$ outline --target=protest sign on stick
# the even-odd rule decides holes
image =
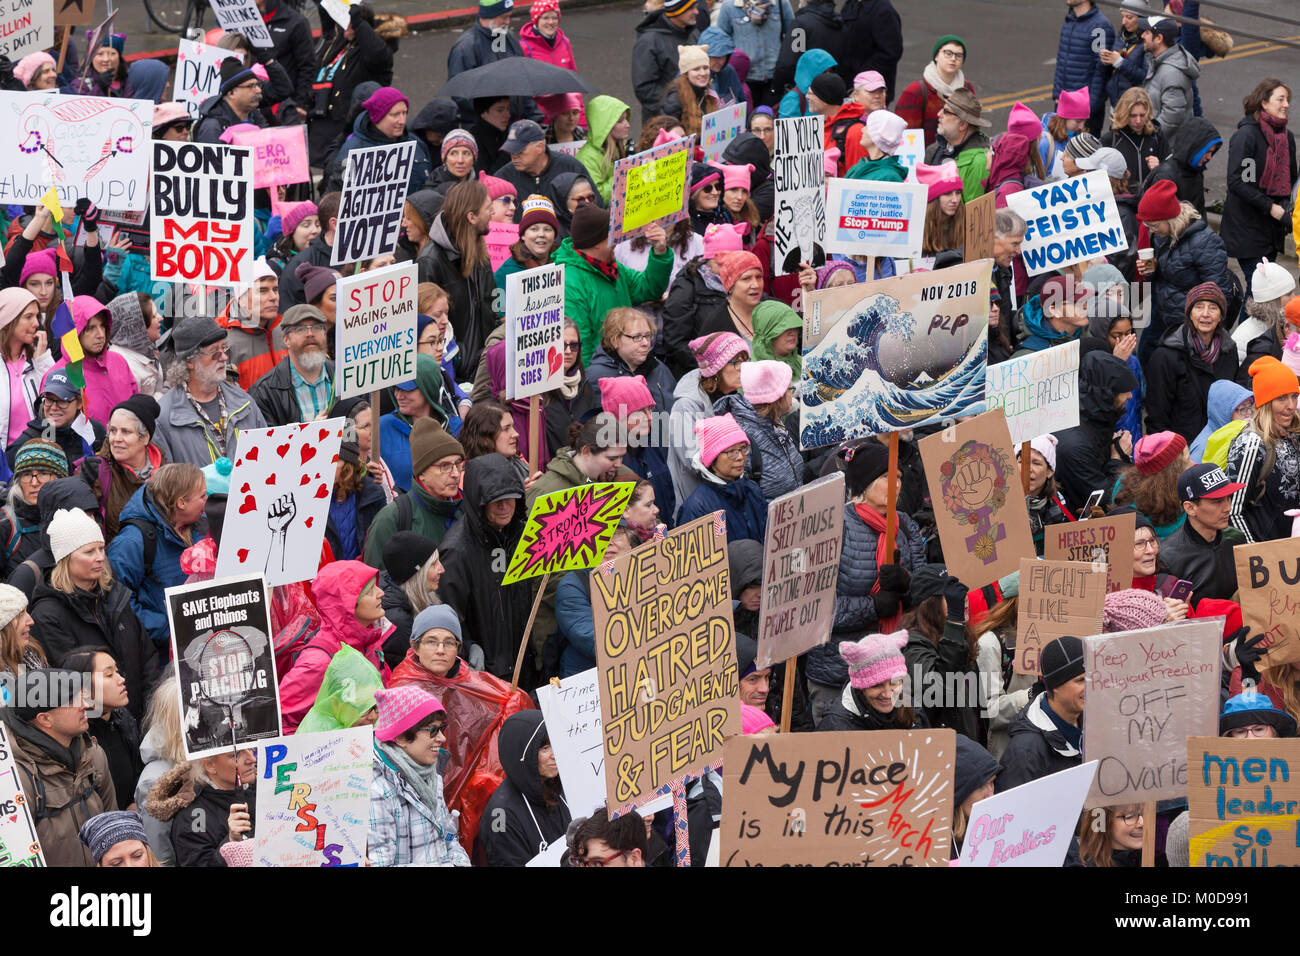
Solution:
[[[987,366],[986,401],[989,409],[1003,408],[1012,442],[1018,446],[1040,435],[1059,431],[1079,425],[1078,369],[1079,365],[1079,344],[1078,340]]]
[[[396,246],[414,158],[415,142],[407,141],[378,146],[349,150],[344,159],[343,185],[334,244],[332,248],[331,265],[338,266],[370,259],[393,252]]]
[[[947,428],[918,442],[934,507],[935,518],[948,570],[974,591],[1020,568],[1022,556],[1035,553],[1028,517],[1015,466],[1015,456],[1001,410],[995,410]]]
[[[1080,637],[1100,633],[1103,628],[1103,609],[1107,579],[1105,571],[1090,564],[1043,560],[1023,556],[1020,560],[1020,587],[1016,636],[1016,650],[1013,667],[1015,674],[1040,675],[1039,656],[1043,647],[1063,635]]]
[[[615,165],[609,207],[611,244],[642,235],[647,227],[657,224],[667,228],[689,216],[689,183],[690,163],[694,152],[695,138],[692,134],[619,160]]]
[[[366,726],[283,737],[263,743],[258,763],[254,865],[270,867],[358,867],[365,863],[369,820],[369,796],[374,752],[373,726]]]
[[[956,735],[950,728],[915,731],[831,732],[812,735],[736,736],[727,740],[724,750],[724,788],[720,865],[726,867],[775,866],[947,866],[950,858]]]
[[[280,735],[280,714],[266,586],[261,575],[254,574],[183,585],[165,590],[173,660],[177,662],[179,678],[179,706],[186,759],[194,760]]]
[[[774,276],[798,272],[803,262],[818,268],[826,263],[826,251],[823,245],[827,229],[826,205],[824,195],[825,169],[822,115],[814,113],[808,116],[776,119],[775,124],[775,147],[772,170],[775,195],[774,237],[772,266]]]
[[[992,257],[993,253],[996,204],[996,196],[993,191],[964,203],[965,235],[963,253],[964,261],[969,262]],[[1009,303],[1003,306],[1009,310]]]
[[[845,507],[844,475],[840,471],[769,502],[762,571],[763,583],[759,623],[757,665],[760,669],[797,656],[828,640],[833,622]]]
[[[95,13],[97,0],[54,0],[54,26],[86,26],[96,22]]]
[[[978,802],[972,806],[959,859],[962,867],[1061,867],[1067,855],[1084,802],[1097,770],[1097,763],[1093,761],[1036,779]]]
[[[1300,738],[1269,739],[1192,736],[1186,740],[1188,779],[1189,865],[1193,867],[1234,867],[1255,868],[1300,866],[1300,842],[1295,838],[1300,817]],[[1268,707],[1267,699],[1260,700],[1261,709]]]
[[[1239,599],[1245,623],[1253,634],[1266,634],[1266,651],[1259,662],[1265,667],[1300,661],[1300,602],[1296,596],[1296,583],[1300,581],[1300,538],[1291,537],[1263,543],[1236,546],[1233,551],[1236,568]]]
[[[417,266],[413,261],[337,278],[335,344],[337,386],[336,397],[342,400],[415,379],[417,340]]]
[[[490,222],[489,231],[485,239],[488,248],[490,265],[494,273],[507,260],[511,257],[511,246],[519,240],[519,226],[515,223],[508,223]]]
[[[535,500],[502,582],[505,585],[543,575],[596,567],[603,560],[605,551],[635,488],[634,482],[612,482],[581,485],[542,495]]]
[[[239,56],[239,52],[183,38],[178,41],[176,66],[173,84],[173,99],[185,104],[191,118],[197,121],[202,103],[218,94],[220,86],[220,66],[224,60]]]
[[[723,152],[728,144],[744,131],[746,126],[747,106],[745,102],[739,102],[704,115],[701,122],[700,146],[704,153],[706,162],[721,162]]]
[[[846,179],[829,179],[827,185],[825,250],[830,253],[905,258],[921,256],[927,192],[925,185]]]
[[[45,867],[45,863],[39,839],[13,757],[13,748],[8,730],[4,723],[0,721],[0,867]]]
[[[1102,258],[1128,249],[1128,242],[1107,173],[1100,170],[1011,194],[1007,198],[1007,206],[1026,220],[1028,226],[1021,249],[1021,256],[1029,276],[1052,272],[1076,263]]]
[[[54,44],[55,0],[0,0],[0,56],[8,57],[11,62],[16,64],[20,59],[31,53],[46,50]],[[79,20],[77,24],[92,22],[92,19]],[[12,132],[12,127],[6,124],[6,132]],[[90,5],[93,13],[93,0],[86,0]]]
[[[899,147],[895,154],[899,161],[907,172],[906,181],[910,183],[917,183],[916,172],[917,164],[923,162],[925,150],[924,129],[907,129],[903,131],[903,136]]]
[[[585,144],[587,140],[577,140],[575,141],[548,144],[548,149],[552,154],[576,156]]]
[[[216,577],[261,571],[270,587],[314,579],[317,573],[335,478],[344,419],[334,418],[315,422],[241,431],[230,481],[230,493],[216,565]]]
[[[1134,512],[1107,517],[1044,526],[1044,557],[1048,559],[1107,565],[1107,593],[1133,587],[1133,544],[1137,519]]]
[[[1083,759],[1099,761],[1098,771],[1087,801],[1088,806],[1113,806],[1184,797],[1188,791],[1187,737],[1218,732],[1223,617],[1189,619],[1140,630],[1090,636],[1083,638],[1086,685],[1083,720]]]
[[[209,0],[222,30],[228,33],[237,33],[243,35],[253,46],[268,49],[274,46],[270,31],[257,6],[257,0]]]
[[[254,255],[254,205],[251,154],[249,148],[223,145],[157,141],[153,143],[152,197],[150,223],[151,278],[169,282],[189,282],[240,289],[251,285]]]
[[[563,381],[564,267],[556,263],[514,273],[506,278],[506,396],[512,401],[541,395],[559,387]],[[536,461],[536,450],[531,448],[529,461]]]
[[[252,151],[254,187],[264,188],[308,182],[310,178],[305,125],[271,127],[263,130],[234,132],[230,135],[234,144],[249,147]]]
[[[953,418],[977,415],[985,410],[985,376],[991,264],[986,261],[955,266],[940,274],[920,273],[813,292],[805,296],[802,375],[798,395],[800,406],[800,445],[807,450],[867,436],[922,427]]]

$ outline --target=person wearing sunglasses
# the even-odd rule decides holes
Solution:
[[[745,476],[747,461],[751,451],[750,440],[731,414],[725,413],[695,422],[694,429],[699,448],[691,463],[700,477],[700,483],[682,505],[677,520],[680,526],[717,511],[725,511],[727,540],[731,542],[743,539],[764,540],[767,516],[767,504],[758,485]]]
[[[721,172],[716,168],[707,164],[697,162],[691,166],[690,205],[691,222],[695,232],[703,237],[708,226],[722,221],[718,212],[722,196],[722,183]]]
[[[457,819],[448,811],[443,794],[443,783],[438,769],[439,757],[447,739],[448,716],[439,698],[415,683],[378,691],[375,695],[378,718],[376,724],[370,791],[367,861],[372,866],[470,866],[470,860],[459,839]]]
[[[522,867],[557,841],[564,840],[572,818],[563,790],[547,729],[540,711],[531,709],[511,715],[502,726],[497,749],[507,778],[497,788],[484,809],[483,820],[493,824],[481,826],[478,834],[488,865],[498,867]]]
[[[74,387],[68,378],[66,369],[59,367],[46,373],[40,389],[36,417],[31,420],[17,438],[10,442],[5,451],[11,469],[15,467],[20,450],[32,441],[42,439],[56,443],[62,450],[68,462],[73,463],[94,454],[94,449],[102,446],[106,437],[106,430],[101,422],[90,419],[85,413],[85,402],[82,392]]]

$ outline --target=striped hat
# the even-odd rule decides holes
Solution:
[[[668,17],[679,17],[691,10],[696,6],[697,0],[664,0],[663,9],[664,15]]]
[[[375,691],[375,701],[379,717],[375,725],[375,736],[380,741],[391,742],[403,733],[419,725],[430,715],[445,710],[439,699],[416,683]]]
[[[531,194],[525,198],[522,204],[522,213],[519,228],[521,236],[531,226],[535,224],[547,224],[558,234],[559,226],[553,205],[549,199],[537,194]]]
[[[69,476],[68,460],[65,453],[59,445],[39,439],[33,439],[21,446],[16,456],[13,471],[15,477],[26,471],[45,471],[53,473],[61,478]]]
[[[474,137],[469,131],[457,128],[452,130],[445,135],[440,150],[440,157],[444,162],[450,149],[456,146],[462,146],[468,148],[477,160],[479,151],[477,142]]]

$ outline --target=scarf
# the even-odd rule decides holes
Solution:
[[[405,751],[395,744],[376,740],[374,745],[382,754],[401,774],[407,783],[413,788],[423,804],[430,810],[435,812],[439,802],[437,792],[438,775],[437,763],[427,766],[416,763]]]
[[[1278,120],[1262,110],[1258,113],[1259,124],[1267,143],[1267,153],[1259,184],[1260,189],[1270,197],[1288,197],[1290,193],[1290,150],[1285,119]]]
[[[966,79],[962,70],[958,70],[952,84],[948,84],[943,81],[935,63],[932,61],[926,65],[923,74],[924,80],[945,100],[958,90],[964,89],[966,85]]]
[[[618,266],[616,261],[612,260],[607,263],[599,260],[578,249],[574,248],[573,251],[590,265],[611,281],[617,281],[618,273]]]
[[[1189,327],[1186,335],[1192,345],[1195,354],[1203,360],[1208,366],[1213,367],[1219,356],[1222,343],[1222,337],[1217,331],[1212,341],[1208,346],[1204,344],[1197,333]]]
[[[564,399],[570,401],[576,398],[583,381],[583,369],[580,362],[576,362],[574,367],[574,371],[571,375],[567,372],[563,374],[560,389],[561,394]]]
[[[864,503],[859,502],[854,505],[856,513],[878,536],[875,560],[877,569],[891,562],[892,555],[886,554],[886,518],[874,508]],[[897,629],[898,622],[901,618],[901,613],[886,620],[878,621],[881,633],[890,633]],[[878,576],[871,590],[871,594],[880,593],[880,581]],[[895,513],[894,521],[895,541],[897,541],[898,520]]]

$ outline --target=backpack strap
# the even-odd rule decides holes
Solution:
[[[143,566],[145,570],[146,577],[152,577],[157,581],[157,576],[154,570],[154,565],[157,549],[157,530],[153,523],[144,518],[131,518],[123,521],[121,525],[134,527],[140,532],[143,544]]]
[[[400,492],[396,499],[397,518],[395,528],[395,532],[407,531],[411,530],[413,522],[413,505],[409,494],[405,492]]]

